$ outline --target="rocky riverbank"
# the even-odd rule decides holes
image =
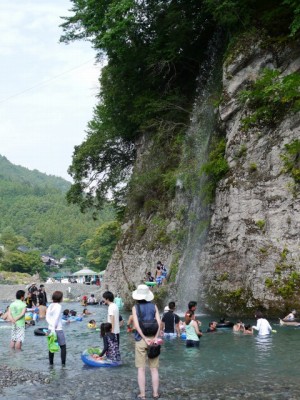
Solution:
[[[14,386],[21,384],[35,385],[38,384],[50,384],[50,379],[49,375],[35,371],[35,372],[28,371],[27,369],[14,369],[7,366],[0,366],[0,394],[4,388]]]
[[[97,299],[101,299],[104,289],[98,286],[92,285],[88,285],[76,283],[63,284],[58,282],[53,283],[44,283],[46,292],[48,297],[48,300],[51,301],[51,297],[53,292],[57,290],[62,291],[64,295],[64,300],[75,301],[80,299],[84,295],[88,296],[93,293]],[[26,290],[27,285],[23,285],[19,284],[17,285],[0,285],[0,301],[5,301],[9,302],[14,300],[16,292],[21,289]],[[37,281],[37,288],[41,284]]]

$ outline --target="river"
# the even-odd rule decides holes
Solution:
[[[160,385],[161,399],[192,399],[257,399],[300,399],[300,385],[298,367],[300,348],[300,328],[281,327],[273,321],[269,321],[278,332],[264,338],[235,334],[230,330],[224,329],[212,334],[204,334],[199,349],[186,349],[184,341],[180,339],[164,342],[160,359]],[[10,331],[8,324],[4,323],[0,324],[1,364],[50,374],[50,384],[22,385],[4,389],[4,395],[0,399],[13,400],[45,399],[80,400],[100,399],[104,400],[135,399],[138,392],[134,362],[134,339],[123,327],[120,340],[123,365],[117,368],[95,368],[84,365],[80,359],[81,350],[103,344],[98,332],[87,329],[87,322],[91,318],[87,317],[84,321],[72,323],[65,327],[67,342],[67,364],[65,368],[61,368],[59,354],[55,355],[55,366],[51,371],[48,364],[48,355],[45,337],[33,335],[35,327],[31,327],[26,330],[26,338],[21,353],[9,349]],[[105,306],[88,307],[96,315],[90,316],[99,323],[105,321],[107,309]],[[212,316],[199,316],[202,322],[202,330],[205,331]],[[82,311],[79,303],[65,303],[62,307]],[[147,372],[147,398],[151,398],[150,372]],[[38,327],[46,326],[44,322],[39,321]],[[122,314],[125,320],[129,315],[125,312]],[[0,308],[4,308],[5,304],[0,302]],[[255,323],[254,319],[248,322]]]

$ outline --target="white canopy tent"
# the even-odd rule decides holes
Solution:
[[[77,282],[80,283],[88,283],[92,280],[96,280],[97,276],[98,278],[98,273],[87,268],[84,268],[74,273],[73,276],[76,277]]]

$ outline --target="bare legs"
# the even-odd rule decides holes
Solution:
[[[158,395],[159,383],[159,377],[158,368],[150,368],[152,381],[153,397],[159,396]]]
[[[141,367],[139,368],[138,369],[138,382],[140,393],[140,397],[145,397],[145,367]]]
[[[21,350],[22,346],[22,342],[20,341],[14,342],[16,341],[11,341],[10,344],[10,346],[12,349]]]
[[[138,368],[138,382],[140,393],[140,397],[145,397],[145,386],[146,382],[145,375],[145,367],[142,367]],[[158,396],[159,382],[159,377],[158,368],[150,368],[151,374],[153,393],[154,397]]]

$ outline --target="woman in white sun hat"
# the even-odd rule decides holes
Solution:
[[[148,286],[141,284],[132,294],[133,299],[137,300],[137,304],[132,309],[134,324],[136,330],[135,335],[135,365],[138,370],[138,382],[140,393],[137,398],[144,400],[145,398],[145,372],[146,362],[148,358],[147,353],[148,346],[149,346],[157,341],[160,330],[159,328],[161,324],[159,313],[156,305],[150,302],[155,298]],[[159,361],[159,357],[149,359],[149,365],[151,373],[153,394],[153,398],[157,399],[160,397],[158,392],[159,384],[159,375],[158,371]],[[145,328],[146,324],[149,325],[148,332]]]

